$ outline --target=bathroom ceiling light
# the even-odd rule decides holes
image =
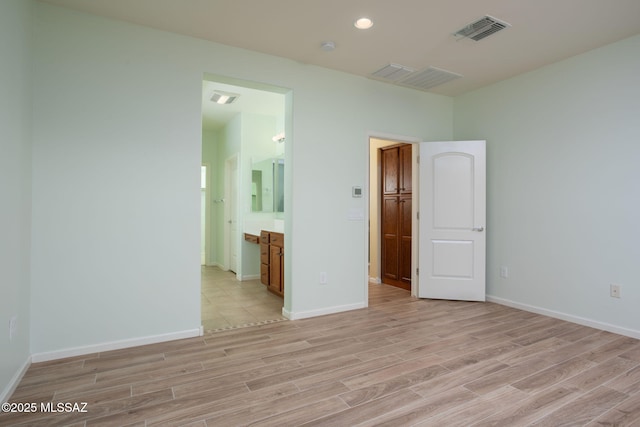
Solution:
[[[215,90],[211,98],[210,97],[211,101],[215,102],[219,104],[230,104],[234,102],[240,95],[240,94],[233,93]]]
[[[373,25],[373,21],[369,18],[365,17],[361,17],[355,21],[354,26],[359,29],[368,29],[372,27]]]

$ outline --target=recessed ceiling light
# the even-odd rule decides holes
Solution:
[[[361,17],[355,21],[354,26],[359,29],[368,29],[372,27],[373,25],[373,21],[369,18],[365,17]]]

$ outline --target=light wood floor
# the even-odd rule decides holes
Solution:
[[[371,426],[481,426],[640,425],[640,341],[494,304],[411,299],[407,292],[382,285],[370,285],[370,308],[316,318],[281,322],[208,334],[201,337],[32,365],[10,402],[87,402],[87,413],[29,414],[0,414],[0,425],[144,426],[161,425],[230,426],[254,424],[264,426]]]

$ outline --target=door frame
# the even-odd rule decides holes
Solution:
[[[375,182],[371,182],[371,160],[372,152],[377,151],[377,148],[373,148],[371,140],[374,139],[389,141],[389,145],[400,143],[412,144],[416,144],[423,142],[421,138],[376,132],[368,132],[366,139],[366,154],[367,162],[364,197],[365,209],[365,224],[370,225],[365,230],[365,253],[369,253],[370,249],[370,231],[374,226],[379,228],[379,221],[381,209],[381,201],[377,195],[377,206],[371,207],[371,196],[372,191],[380,192],[379,181]],[[412,272],[411,277],[412,282],[411,287],[411,296],[417,296],[417,275],[416,270],[418,263],[418,242],[419,234],[417,216],[419,201],[418,196],[419,190],[418,159],[419,151],[415,145],[412,151],[412,242],[411,268]],[[368,306],[368,288],[370,280],[369,261],[367,256],[364,265],[365,274],[364,293],[364,301],[365,307]],[[376,243],[377,249],[377,262],[380,269],[380,253],[381,243],[379,235]],[[376,209],[376,217],[378,221],[375,225],[371,223],[370,209]]]

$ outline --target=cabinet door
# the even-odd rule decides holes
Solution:
[[[382,167],[382,178],[383,194],[398,194],[399,188],[399,153],[397,147],[396,148],[384,149],[381,150]]]
[[[283,250],[281,247],[270,245],[270,256],[269,275],[270,279],[269,288],[273,291],[281,295],[283,291],[283,282],[282,277],[283,273],[282,269],[283,265]]]
[[[383,198],[382,213],[382,276],[389,279],[398,280],[398,255],[399,245],[398,224],[399,220],[398,213],[398,196],[387,196]]]
[[[261,283],[269,287],[269,265],[270,261],[269,244],[267,243],[261,243],[260,245],[261,279]],[[268,241],[268,237],[266,240]]]
[[[408,194],[412,193],[412,145],[410,144],[399,147],[399,178],[400,186],[399,190],[401,194]]]

